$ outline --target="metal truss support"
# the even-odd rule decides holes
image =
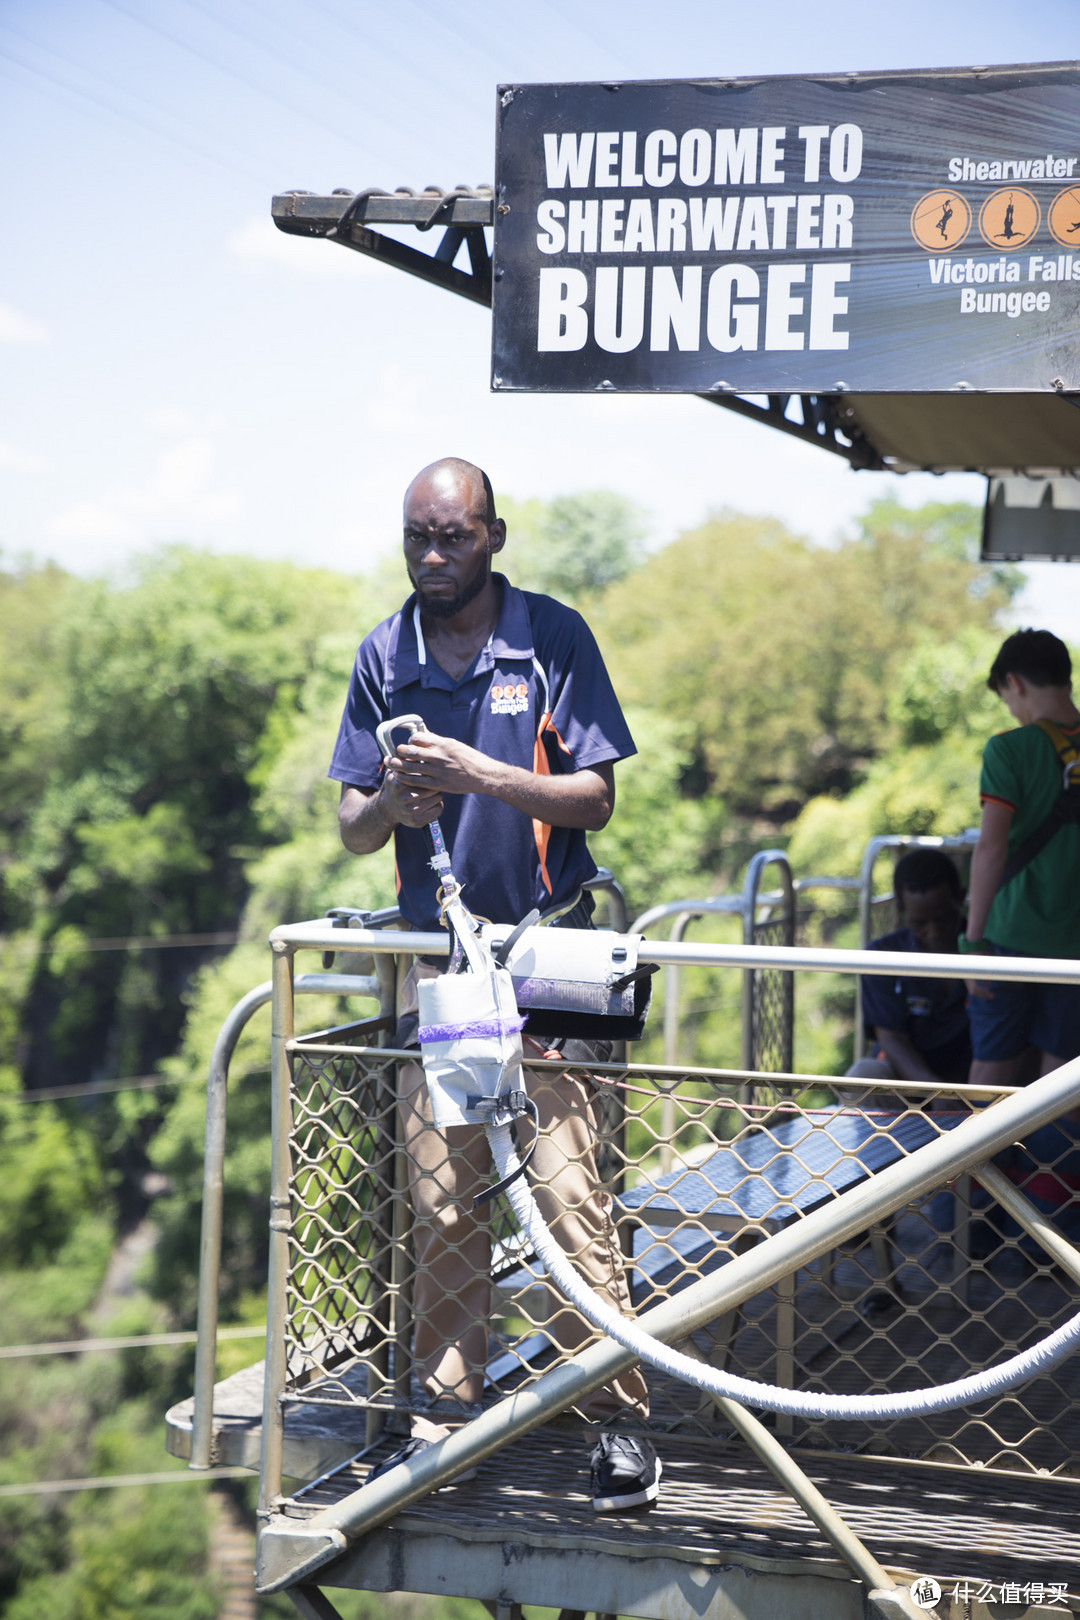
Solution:
[[[433,186],[419,193],[403,187],[391,194],[375,187],[354,193],[344,190],[323,196],[297,190],[273,197],[271,214],[277,227],[288,234],[329,239],[487,307],[492,304],[492,268],[484,229],[493,226],[496,208],[492,186],[457,187],[445,192]],[[705,400],[841,456],[857,469],[885,470],[887,464],[858,423],[854,409],[845,396],[779,393],[762,396],[742,396],[727,392],[702,394]],[[370,228],[377,224],[412,227],[423,233],[442,226],[442,236],[433,255]],[[470,270],[459,269],[454,262],[463,244],[467,247]]]
[[[340,1612],[318,1587],[312,1586],[302,1586],[287,1589],[287,1594],[303,1620],[342,1620]]]
[[[842,396],[803,394],[774,394],[746,397],[730,394],[700,394],[702,399],[843,457],[855,468],[862,470],[887,470],[887,464],[857,423],[854,410]],[[793,402],[797,402],[798,418],[790,414]]]
[[[492,301],[492,277],[490,257],[484,232],[493,222],[494,202],[491,187],[458,188],[446,193],[433,188],[418,194],[403,190],[391,195],[374,188],[354,194],[340,191],[326,197],[302,192],[291,192],[272,198],[272,218],[279,229],[290,234],[331,240],[489,308]],[[370,228],[373,223],[413,227],[422,233],[443,226],[439,244],[432,255]],[[463,244],[467,249],[470,271],[457,268],[454,262]]]

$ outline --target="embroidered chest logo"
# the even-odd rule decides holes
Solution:
[[[493,715],[513,715],[527,712],[529,705],[529,689],[525,682],[515,684],[512,682],[505,684],[494,682],[490,690],[491,706],[490,711]]]

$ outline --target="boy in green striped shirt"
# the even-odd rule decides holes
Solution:
[[[1071,696],[1071,661],[1066,645],[1049,631],[1024,629],[1007,638],[995,659],[987,683],[1002,699],[1019,726],[990,739],[985,749],[980,784],[982,819],[979,840],[972,859],[967,933],[959,942],[962,952],[1068,958],[1080,957],[1080,823],[1059,824],[1034,856],[1029,841],[1054,809],[1063,792],[1063,758],[1080,743],[1080,713]],[[1039,1073],[1047,1073],[1080,1054],[1080,985],[1011,984],[971,981],[969,1009],[974,1059],[969,1080],[976,1085],[1019,1084],[1030,1075],[1030,1049],[1039,1052]],[[1022,849],[1028,860],[1013,876],[1009,873]]]

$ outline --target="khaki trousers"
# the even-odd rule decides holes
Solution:
[[[480,1401],[488,1352],[491,1240],[486,1208],[472,1213],[471,1198],[490,1184],[493,1166],[482,1127],[465,1126],[439,1131],[434,1128],[423,1070],[419,1064],[401,1064],[399,1071],[399,1107],[403,1139],[409,1160],[410,1192],[414,1215],[414,1360],[423,1386],[432,1398],[474,1403]],[[539,1139],[528,1171],[536,1202],[550,1230],[580,1275],[613,1308],[628,1315],[631,1302],[610,1211],[610,1199],[599,1183],[595,1160],[596,1124],[592,1091],[583,1083],[552,1072],[526,1071],[526,1087],[539,1113]],[[647,1391],[640,1368],[634,1367],[582,1403],[581,1410],[591,1418],[607,1419],[623,1411],[648,1415]],[[597,1336],[594,1329],[558,1294],[550,1290],[551,1312],[545,1325],[562,1348],[572,1353]],[[438,969],[418,962],[407,975],[400,995],[400,1015],[416,1012],[418,979],[438,976]],[[447,1424],[414,1416],[413,1432],[431,1440],[447,1432]]]

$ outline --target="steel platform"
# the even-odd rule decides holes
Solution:
[[[864,1616],[864,1590],[766,1468],[746,1453],[721,1452],[669,1438],[660,1445],[664,1471],[660,1502],[650,1510],[596,1516],[588,1499],[587,1445],[582,1438],[542,1429],[513,1444],[481,1468],[476,1480],[439,1491],[367,1538],[319,1573],[319,1585],[468,1596],[497,1605],[538,1604],[559,1609],[640,1615],[660,1620],[782,1620],[855,1620]],[[938,1613],[975,1616],[974,1593],[987,1583],[1064,1582],[1080,1611],[1080,1492],[1076,1484],[911,1467],[879,1459],[815,1460],[803,1457],[805,1469],[852,1529],[899,1582],[931,1574],[946,1591]],[[283,1508],[286,1517],[300,1520],[362,1485],[370,1468],[398,1443],[387,1439],[370,1454],[304,1489]],[[968,1608],[951,1602],[956,1587],[969,1589]],[[1009,1611],[1027,1615],[1030,1604]]]
[[[482,1467],[476,1480],[439,1491],[367,1537],[318,1574],[319,1586],[464,1596],[491,1603],[642,1616],[656,1620],[863,1620],[865,1591],[767,1469],[732,1440],[719,1436],[714,1444],[666,1435],[657,1438],[664,1469],[660,1503],[650,1510],[597,1516],[588,1501],[588,1437],[553,1425],[520,1439]],[[873,1458],[820,1456],[797,1446],[800,1463],[851,1528],[899,1582],[930,1574],[944,1587],[941,1620],[989,1620],[1070,1612],[1066,1605],[990,1607],[973,1602],[979,1589],[1033,1581],[1067,1586],[1073,1613],[1080,1613],[1080,1481]],[[291,1403],[286,1410],[285,1472],[299,1482],[275,1518],[299,1522],[361,1487],[369,1471],[401,1442],[389,1435],[363,1454],[364,1412]],[[260,1448],[263,1370],[261,1363],[220,1383],[215,1392],[215,1450],[217,1461],[256,1467]],[[168,1413],[168,1449],[181,1457],[190,1451],[190,1400]]]

